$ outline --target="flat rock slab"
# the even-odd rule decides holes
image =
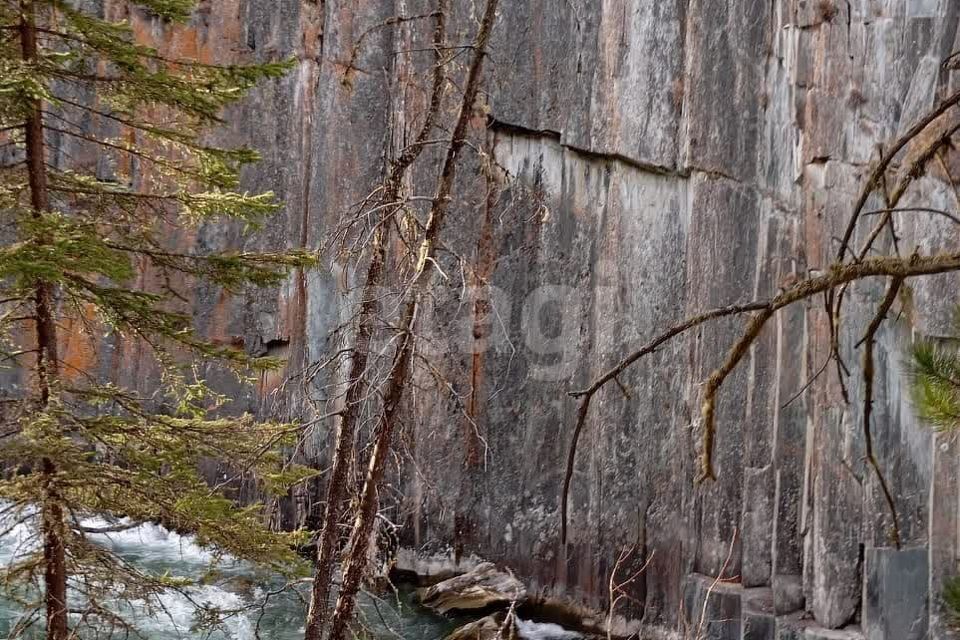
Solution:
[[[858,628],[830,629],[815,627],[810,627],[806,629],[806,635],[803,636],[804,640],[864,640],[864,636]]]
[[[421,604],[440,612],[477,610],[524,600],[527,594],[525,586],[511,573],[499,570],[493,563],[486,562],[480,564],[469,572],[443,581],[418,592]]]
[[[798,615],[777,617],[777,631],[776,640],[865,640],[864,635],[858,627],[849,627],[842,629],[830,629],[818,626],[813,620],[806,619]]]

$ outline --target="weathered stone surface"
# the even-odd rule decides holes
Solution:
[[[776,633],[776,621],[773,615],[769,614],[756,614],[745,612],[743,613],[742,628],[742,640],[777,640]]]
[[[724,174],[740,180],[751,180],[755,175],[759,158],[760,134],[760,118],[763,108],[763,78],[766,58],[774,32],[769,31],[771,3],[760,0],[736,0],[721,3],[708,0],[691,0],[687,8],[686,63],[683,84],[685,105],[682,144],[684,164],[693,169]]]
[[[858,627],[853,626],[842,629],[828,629],[820,626],[814,621],[804,616],[800,614],[777,618],[777,633],[776,640],[866,640]]]
[[[727,640],[733,638],[740,638],[742,627],[742,590],[739,586],[721,582],[707,576],[693,574],[687,577],[684,593],[684,610],[686,614],[686,628],[690,631],[690,635],[705,640]]]
[[[859,605],[861,596],[860,573],[860,526],[859,515],[862,501],[860,484],[851,471],[851,457],[843,451],[846,435],[854,430],[854,424],[845,410],[830,409],[820,417],[815,456],[818,462],[814,478],[814,523],[812,529],[812,552],[813,572],[810,593],[806,594],[808,604],[819,622],[831,628],[843,626],[851,621]]]
[[[630,398],[611,387],[595,398],[574,467],[568,544],[559,543],[558,495],[577,408],[565,392],[585,385],[631,349],[691,312],[775,294],[778,288],[830,263],[854,199],[877,152],[958,81],[938,64],[957,44],[957,4],[931,1],[707,0],[519,0],[501,3],[482,111],[470,133],[486,155],[465,154],[443,246],[453,255],[422,314],[420,333],[449,386],[439,387],[422,371],[409,401],[398,459],[406,462],[395,479],[405,545],[458,562],[474,554],[512,566],[533,588],[603,610],[612,568],[623,549],[634,549],[626,575],[651,562],[629,589],[625,617],[675,629],[685,600],[704,600],[702,580],[689,573],[742,575],[745,585],[770,584],[776,613],[809,608],[817,620],[797,628],[821,638],[854,620],[863,603],[860,556],[888,543],[890,519],[863,457],[859,338],[882,293],[878,282],[851,288],[842,336],[851,403],[845,405],[833,365],[796,397],[823,364],[829,348],[828,323],[819,300],[781,311],[732,374],[719,398],[716,459],[719,481],[695,488],[700,385],[742,330],[742,317],[710,324],[665,346],[619,377]],[[384,164],[409,138],[422,117],[429,19],[370,32],[349,75],[344,67],[360,34],[396,15],[418,15],[433,9],[429,0],[377,0],[352,4],[291,0],[210,2],[183,31],[140,15],[137,33],[164,47],[223,61],[295,57],[298,67],[285,78],[264,86],[231,114],[240,125],[219,135],[260,148],[265,160],[244,173],[245,188],[274,190],[285,205],[263,232],[249,239],[227,225],[209,225],[182,245],[316,248],[350,208],[377,184]],[[957,282],[951,275],[907,282],[912,305],[890,316],[878,337],[873,430],[878,457],[896,493],[905,543],[930,549],[931,635],[949,638],[936,598],[960,559],[956,442],[935,438],[913,417],[900,364],[913,334],[949,335]],[[271,291],[236,299],[209,288],[198,289],[195,313],[203,332],[220,340],[240,339],[251,352],[289,356],[289,376],[340,348],[330,331],[352,316],[345,297],[357,275],[332,256],[323,268]],[[327,379],[304,391],[277,375],[265,375],[253,392],[235,391],[237,408],[301,416],[306,392],[322,403],[331,397]],[[949,221],[911,214],[896,220],[903,251],[957,247]],[[97,366],[116,380],[149,383],[151,371],[130,345],[103,345]],[[317,525],[322,480],[277,505],[276,521],[288,527]],[[708,601],[712,631],[746,627],[738,599],[726,585]],[[954,187],[933,173],[918,182],[911,204],[954,207]],[[475,27],[474,3],[451,3],[450,46],[467,43]],[[305,460],[323,469],[330,434],[323,423],[301,449]],[[432,194],[436,155],[430,155],[408,180],[411,195]],[[506,188],[489,176],[487,160],[504,168]],[[779,639],[805,637],[777,619]],[[0,391],[20,382],[1,372]]]
[[[691,220],[687,243],[688,314],[696,314],[695,307],[718,307],[737,297],[745,282],[752,282],[756,279],[757,254],[761,241],[759,230],[763,204],[757,191],[728,178],[696,174],[691,179]],[[731,377],[731,384],[717,404],[718,421],[725,425],[723,438],[718,438],[714,454],[718,475],[717,481],[701,484],[697,492],[694,507],[699,517],[698,548],[695,570],[706,575],[736,576],[741,573],[743,536],[739,534],[738,522],[743,508],[744,473],[743,454],[745,442],[751,438],[746,420],[749,388],[747,370],[741,367]],[[726,337],[736,331],[737,318],[704,326],[689,346],[694,379],[703,380],[721,363],[728,349]],[[712,238],[709,243],[701,243],[702,238]]]
[[[771,531],[774,518],[773,501],[773,480],[772,467],[769,465],[760,469],[746,468],[744,478],[743,551],[741,578],[744,587],[753,587],[771,584]]]
[[[684,2],[646,2],[642,0],[602,0],[585,7],[562,0],[535,0],[511,5],[514,19],[504,20],[495,37],[494,49],[512,72],[498,75],[492,83],[492,101],[497,105],[496,118],[533,131],[555,131],[565,145],[595,153],[617,156],[638,164],[675,169],[678,149],[677,135],[683,98]]]
[[[929,632],[931,637],[946,640],[955,640],[960,637],[960,633],[949,613],[945,610],[940,596],[947,582],[958,577],[958,540],[955,534],[960,526],[960,444],[954,435],[940,433],[931,442],[935,464],[932,476],[936,480],[931,486],[931,503],[937,506],[931,510],[929,558],[930,583],[928,593],[928,605],[930,609],[930,623]]]
[[[806,628],[812,624],[800,614],[794,614],[794,615],[777,618],[777,631],[776,640],[804,640]]]
[[[842,629],[830,629],[813,626],[805,628],[804,640],[865,640],[861,631],[856,627],[849,627]]]
[[[768,588],[759,588],[755,589],[745,589],[741,597],[741,640],[777,640],[776,633],[777,626],[774,611],[772,591]]]
[[[804,603],[803,585],[801,576],[797,575],[787,575],[779,574],[772,577],[772,596],[774,604],[774,608],[777,614],[787,614],[802,610]]]
[[[500,570],[492,563],[481,563],[469,572],[443,581],[419,591],[418,596],[421,603],[441,613],[453,611],[475,610],[497,605],[507,605],[513,602],[522,602],[526,597],[526,587],[511,573]]]
[[[906,640],[919,640],[927,637],[928,624],[929,555],[927,547],[918,547],[913,549],[875,548],[867,550],[864,560],[863,626],[867,640],[884,640],[890,638]]]

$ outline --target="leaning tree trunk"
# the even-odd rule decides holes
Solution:
[[[409,379],[410,365],[415,339],[413,332],[420,300],[431,278],[435,263],[432,253],[439,237],[450,202],[450,194],[456,173],[459,155],[464,145],[467,127],[478,92],[483,59],[496,14],[497,0],[487,0],[480,26],[473,47],[473,56],[468,72],[462,102],[421,243],[417,273],[405,299],[398,331],[401,341],[397,348],[386,385],[381,413],[377,425],[375,445],[369,463],[358,512],[350,538],[343,581],[332,619],[328,640],[342,640],[353,614],[356,599],[367,564],[367,551],[378,509],[378,490],[384,475],[400,404]]]
[[[347,475],[361,411],[361,404],[367,388],[365,382],[369,357],[369,346],[374,331],[378,306],[377,289],[383,283],[387,246],[391,224],[381,224],[377,229],[372,243],[373,250],[364,285],[354,347],[351,351],[351,363],[348,376],[343,409],[339,415],[333,464],[329,481],[323,524],[317,543],[316,567],[305,627],[305,640],[321,640],[328,611],[328,603],[336,557],[339,522],[342,515],[347,486]],[[393,205],[398,198],[406,171],[420,155],[436,120],[444,91],[445,75],[441,57],[445,38],[445,21],[449,0],[438,0],[434,35],[435,61],[431,99],[420,131],[414,142],[403,151],[391,169],[382,201],[388,205]],[[403,205],[399,203],[394,206],[389,206],[387,216],[392,216]]]
[[[370,341],[372,336],[377,305],[376,289],[382,281],[385,259],[385,226],[381,226],[376,235],[374,251],[368,270],[358,322],[357,336],[351,355],[351,364],[348,377],[343,409],[339,414],[333,465],[328,483],[327,498],[323,524],[317,543],[316,567],[307,616],[304,640],[320,640],[326,616],[336,552],[338,527],[347,488],[347,477],[363,395],[367,387],[363,382],[366,375]]]
[[[67,619],[67,582],[64,515],[56,486],[56,465],[48,457],[41,460],[43,494],[41,498],[41,525],[44,571],[46,634],[47,640],[66,640],[69,634]],[[34,288],[35,315],[34,320],[37,352],[36,371],[40,409],[45,410],[49,404],[51,389],[58,376],[57,337],[53,306],[53,288],[50,282],[38,280]],[[49,206],[43,135],[42,107],[40,100],[32,100],[29,105],[25,126],[26,161],[33,218],[40,218]],[[37,60],[37,34],[35,6],[31,0],[20,0],[21,15],[19,30],[22,59],[29,64]]]

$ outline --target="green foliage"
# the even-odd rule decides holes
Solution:
[[[921,418],[940,431],[953,431],[960,427],[960,357],[955,350],[949,350],[928,341],[919,341],[914,345],[912,357],[912,390],[914,403]]]
[[[957,431],[960,426],[960,353],[956,348],[926,340],[920,340],[914,344],[910,366],[913,401],[920,417],[940,432],[951,433]],[[945,583],[941,598],[944,607],[954,626],[960,628],[960,578],[954,578]]]
[[[96,4],[54,0],[34,0],[24,11],[19,0],[0,0],[0,145],[10,163],[0,167],[0,207],[5,223],[0,235],[0,365],[19,367],[29,389],[0,406],[0,469],[9,472],[0,479],[0,539],[12,524],[27,524],[40,533],[39,514],[52,503],[63,509],[62,531],[70,589],[83,596],[86,613],[77,624],[105,625],[120,635],[136,628],[136,621],[122,621],[109,595],[150,603],[166,590],[190,587],[181,577],[149,574],[130,566],[91,540],[80,523],[93,515],[156,523],[190,534],[215,552],[287,572],[301,570],[293,548],[302,541],[303,533],[275,534],[264,525],[260,506],[239,507],[227,495],[230,482],[211,488],[198,470],[210,460],[227,462],[236,479],[256,480],[265,492],[281,495],[316,472],[286,463],[280,450],[297,442],[298,425],[259,421],[248,415],[231,416],[228,400],[209,387],[199,372],[213,360],[243,376],[283,365],[281,361],[210,341],[196,331],[188,297],[201,282],[233,295],[286,281],[291,271],[315,266],[316,256],[306,251],[182,250],[170,245],[171,230],[183,231],[214,220],[248,230],[258,228],[279,206],[272,193],[240,192],[239,170],[259,157],[247,147],[226,148],[208,143],[208,128],[222,122],[223,110],[260,82],[280,77],[292,66],[290,61],[221,66],[171,58],[136,39],[129,22],[108,22],[87,8]],[[148,396],[100,377],[103,372],[40,366],[39,301],[44,291],[53,299],[52,320],[65,340],[65,327],[80,324],[87,336],[142,343],[161,371],[156,392]],[[0,583],[7,596],[32,607],[45,573],[43,555],[32,551],[0,571]],[[73,148],[103,160],[98,168],[41,149],[43,180],[31,174],[26,134],[30,124],[42,126],[46,139],[69,140]],[[133,10],[169,29],[190,19],[193,0],[138,0]],[[27,53],[20,39],[25,27],[36,32],[37,51]],[[146,286],[148,272],[167,285]],[[216,621],[218,612],[205,608],[200,615]],[[48,207],[34,208],[39,189]]]
[[[953,578],[946,581],[942,594],[942,601],[947,612],[950,616],[955,627],[960,627],[960,578]]]

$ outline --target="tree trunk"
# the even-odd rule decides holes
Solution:
[[[364,383],[369,355],[369,346],[374,329],[378,304],[377,290],[384,280],[387,245],[392,225],[383,223],[377,229],[372,242],[374,250],[364,284],[356,339],[351,355],[351,365],[347,383],[343,411],[339,417],[333,466],[329,480],[323,526],[317,544],[316,567],[305,628],[305,640],[321,640],[328,611],[328,602],[332,584],[333,569],[336,563],[337,532],[347,488],[347,472],[356,434],[361,402],[368,385]],[[446,14],[449,0],[438,0],[434,33],[435,61],[430,103],[416,140],[402,152],[392,168],[387,181],[383,201],[389,205],[397,200],[406,171],[419,156],[432,129],[442,101],[445,79],[442,51],[445,41]],[[391,208],[387,216],[395,215],[396,210]]]
[[[340,592],[330,626],[328,640],[342,640],[352,617],[356,599],[367,564],[366,554],[378,510],[378,490],[383,478],[390,449],[398,411],[409,377],[410,362],[416,339],[413,331],[421,298],[430,280],[435,264],[432,252],[437,243],[450,202],[450,194],[456,173],[458,156],[465,142],[466,131],[478,92],[483,59],[496,14],[497,0],[487,0],[480,26],[474,43],[472,60],[468,71],[463,98],[439,179],[438,189],[433,201],[421,244],[418,271],[406,297],[397,333],[401,340],[397,348],[386,386],[381,414],[377,424],[375,445],[369,463],[358,512],[350,538],[346,566]]]
[[[41,528],[44,563],[46,634],[47,640],[66,640],[68,636],[67,582],[64,515],[56,486],[56,466],[52,460],[45,458],[40,462],[44,491],[41,507]],[[53,307],[53,291],[50,283],[39,279],[35,286],[35,332],[37,351],[36,373],[41,411],[46,408],[50,399],[51,389],[58,377],[57,335]],[[42,108],[40,100],[34,100],[29,108],[25,126],[26,160],[33,216],[38,219],[49,207],[43,131]],[[20,0],[21,16],[19,27],[22,58],[29,62],[37,60],[37,36],[35,7],[31,0]]]
[[[381,225],[374,237],[374,251],[366,277],[358,322],[356,341],[351,353],[351,362],[343,408],[338,421],[333,467],[328,482],[327,499],[322,529],[317,544],[316,567],[307,617],[304,640],[320,640],[325,622],[337,547],[337,532],[347,488],[347,477],[363,395],[367,387],[363,382],[365,378],[371,339],[378,302],[376,298],[377,290],[382,281],[385,261],[386,225]]]
[[[67,621],[67,575],[65,557],[65,527],[63,510],[53,481],[56,468],[49,459],[43,459],[43,469],[45,493],[41,507],[44,568],[45,604],[46,616],[46,640],[66,640],[69,635]]]
[[[395,419],[406,384],[408,367],[414,339],[411,329],[417,306],[416,298],[405,305],[401,328],[403,338],[394,359],[387,385],[382,412],[376,430],[377,436],[373,453],[370,459],[359,508],[350,539],[346,566],[340,592],[332,620],[328,640],[342,640],[348,624],[352,617],[356,596],[359,590],[368,559],[366,554],[376,518],[378,506],[378,489],[383,477],[390,448]]]

